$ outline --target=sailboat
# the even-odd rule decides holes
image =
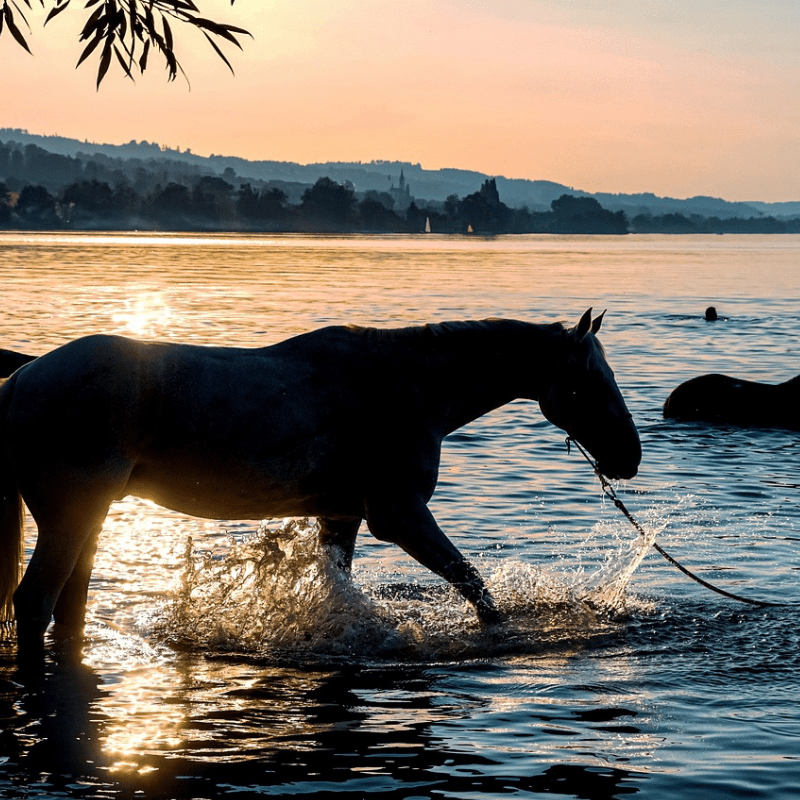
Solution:
[[[431,233],[431,229],[430,218],[426,216],[425,233]]]

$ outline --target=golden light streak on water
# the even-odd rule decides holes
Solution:
[[[151,338],[163,335],[168,328],[173,318],[173,312],[168,300],[168,294],[161,290],[143,289],[137,290],[133,289],[132,296],[123,299],[124,309],[111,314],[111,321],[122,329],[120,331],[139,338]]]

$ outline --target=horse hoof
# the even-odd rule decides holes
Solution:
[[[17,655],[17,667],[21,673],[33,676],[38,674],[44,668],[45,654],[44,639],[19,640],[18,644]]]
[[[480,621],[483,625],[490,626],[495,626],[501,624],[506,618],[504,614],[496,608],[493,602],[482,602],[476,605],[477,614]]]

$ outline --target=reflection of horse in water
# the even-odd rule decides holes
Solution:
[[[749,426],[780,427],[800,430],[800,376],[780,384],[768,384],[738,379],[719,374],[710,374],[694,378],[676,387],[665,402],[663,413],[665,418],[669,418]]]
[[[501,320],[442,324],[394,330],[329,327],[257,350],[139,342],[116,336],[88,336],[63,346],[16,371],[0,390],[0,601],[9,617],[12,591],[21,654],[39,653],[51,616],[68,632],[81,630],[98,535],[111,502],[131,494],[190,515],[217,519],[318,516],[322,542],[337,548],[342,566],[349,569],[359,525],[365,520],[374,537],[394,543],[456,587],[486,622],[499,616],[479,574],[438,527],[426,505],[436,486],[442,441],[450,432],[516,398],[537,399],[545,416],[585,446],[610,478],[634,477],[641,459],[640,439],[595,335],[602,321],[587,311],[575,328]],[[21,553],[21,499],[38,525],[38,539],[29,566],[15,593]]]

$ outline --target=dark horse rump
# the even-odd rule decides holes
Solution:
[[[596,458],[600,469],[612,479],[635,476],[641,457],[640,440],[596,336],[601,323],[587,310],[576,327],[502,320],[451,323],[393,330],[330,326],[268,347],[251,349],[140,342],[112,335],[80,338],[19,368],[0,389],[0,611],[8,621],[15,612],[20,654],[40,654],[45,630],[52,618],[66,631],[81,631],[97,538],[111,502],[131,494],[190,515],[218,519],[317,516],[322,542],[333,547],[343,568],[349,568],[358,529],[363,520],[376,538],[396,543],[420,563],[452,583],[487,622],[499,616],[479,574],[441,530],[426,506],[436,486],[442,440],[451,432],[478,417],[519,397],[538,401],[545,416],[579,442]],[[38,526],[37,543],[25,574],[17,588],[22,551],[20,519],[23,500]]]
[[[779,384],[768,384],[739,379],[720,374],[708,374],[691,379],[677,386],[666,400],[663,411],[664,417],[682,420],[689,420],[745,426],[780,427],[800,431],[800,376]]]

